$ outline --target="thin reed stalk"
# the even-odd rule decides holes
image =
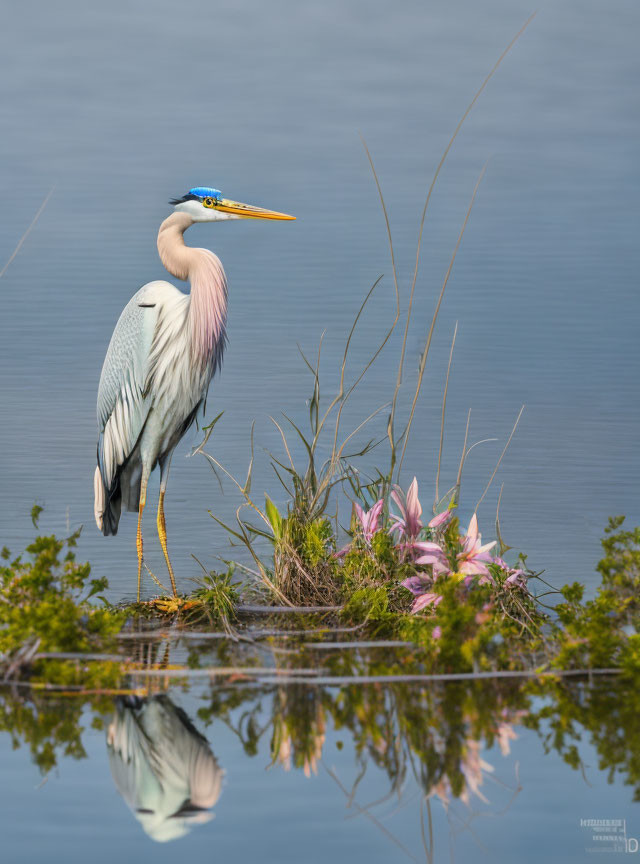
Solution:
[[[503,458],[507,452],[520,420],[525,406],[523,405],[520,410],[504,448],[499,458],[492,474],[481,496],[476,505],[474,513],[475,511],[476,513],[482,501],[486,495],[498,470]]]
[[[439,498],[439,482],[443,450],[446,407],[450,373],[458,327],[458,323],[456,320],[449,356],[446,375],[442,402],[440,435],[437,467],[435,485],[435,489],[434,512],[435,512]]]
[[[54,185],[45,197],[40,207],[33,218],[31,222],[23,234],[11,255],[0,272],[0,278],[2,278],[9,267],[18,254],[21,248],[24,243],[39,219],[56,187]]]

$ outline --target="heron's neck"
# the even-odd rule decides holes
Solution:
[[[179,280],[189,280],[191,287],[188,319],[191,332],[193,349],[200,357],[208,359],[222,347],[225,335],[227,302],[227,286],[226,277],[220,260],[210,250],[188,247],[184,241],[184,231],[194,223],[188,213],[174,212],[160,226],[157,243],[160,258],[166,269]]]

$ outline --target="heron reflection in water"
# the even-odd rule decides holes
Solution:
[[[164,694],[148,698],[126,697],[117,699],[115,713],[107,729],[107,745],[111,772],[117,789],[148,835],[158,843],[174,840],[188,833],[192,826],[210,821],[214,815],[211,810],[220,796],[224,774],[204,737],[197,731],[185,713]]]
[[[141,288],[126,305],[115,327],[102,368],[97,399],[98,428],[97,465],[94,475],[94,509],[97,526],[106,535],[116,535],[122,508],[137,511],[138,597],[140,601],[143,548],[141,526],[149,478],[156,465],[160,465],[160,490],[157,514],[157,527],[175,598],[177,590],[168,551],[164,507],[164,499],[173,450],[194,421],[205,399],[211,379],[221,363],[226,340],[227,281],[220,259],[208,249],[188,247],[184,241],[184,232],[195,223],[245,218],[289,221],[295,217],[223,198],[219,190],[208,187],[194,187],[185,195],[170,202],[175,209],[160,225],[157,241],[159,256],[167,271],[177,279],[190,281],[191,294],[185,294],[167,281],[152,281]]]

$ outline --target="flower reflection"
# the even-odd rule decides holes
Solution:
[[[495,767],[482,758],[481,753],[483,745],[482,740],[468,738],[463,741],[458,771],[462,779],[462,783],[454,794],[452,781],[447,773],[442,774],[437,782],[433,784],[427,793],[427,798],[438,797],[447,810],[452,798],[458,798],[469,807],[473,795],[486,804],[490,803],[481,788],[484,783],[485,777],[494,773]],[[510,742],[517,739],[517,735],[514,729],[513,723],[503,719],[496,726],[494,732],[501,754],[505,757],[510,755]],[[527,712],[516,712],[513,719],[517,720]]]
[[[502,722],[498,724],[496,732],[496,737],[501,752],[504,757],[509,756],[511,751],[510,741],[516,740],[518,736],[516,734],[512,724],[507,722]],[[520,712],[524,714],[525,712]]]
[[[293,765],[297,768],[302,768],[306,778],[317,773],[317,767],[322,755],[326,729],[324,708],[313,689],[294,686],[288,690],[280,689],[274,701],[273,730],[271,743],[272,763],[280,764],[287,772]]]
[[[214,816],[210,811],[220,796],[224,774],[204,737],[197,731],[185,713],[163,694],[147,699],[128,697],[117,700],[115,712],[107,728],[107,745],[110,767],[116,787],[148,835],[157,842],[165,842],[186,835],[193,825],[209,822]]]

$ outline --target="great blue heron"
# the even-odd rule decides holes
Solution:
[[[226,336],[227,281],[220,259],[208,249],[187,247],[183,235],[193,223],[245,218],[288,220],[296,217],[224,199],[218,189],[196,186],[181,198],[170,200],[175,210],[161,223],[156,244],[164,267],[176,278],[190,281],[191,292],[187,295],[165,280],[147,283],[133,296],[121,314],[110,341],[100,377],[97,404],[99,434],[94,482],[96,524],[104,535],[116,535],[122,506],[137,513],[138,601],[140,597],[143,550],[141,527],[149,476],[158,463],[161,471],[157,521],[158,533],[175,597],[177,593],[173,570],[168,553],[163,503],[171,458],[176,445],[193,422],[206,395],[210,381],[222,359]]]

